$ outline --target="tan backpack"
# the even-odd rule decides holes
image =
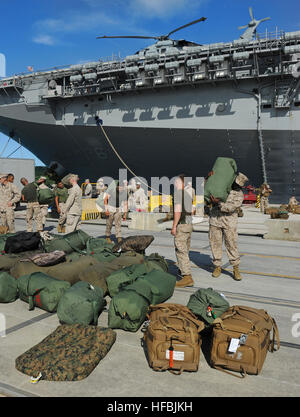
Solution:
[[[278,329],[275,321],[265,310],[242,306],[232,306],[219,318],[215,319],[213,331],[211,351],[211,365],[215,368],[220,370],[224,369],[240,372],[243,378],[247,374],[259,374],[263,366],[268,351],[274,352],[275,339],[277,342],[277,351],[280,345]],[[270,335],[273,328],[273,336],[272,341]]]
[[[204,328],[204,323],[198,320],[194,314],[185,306],[177,304],[163,303],[164,304],[152,305],[150,307],[149,321],[144,334],[144,341],[147,349],[147,353],[149,364],[155,371],[163,371],[168,370],[175,374],[180,374],[184,371],[197,371],[199,365],[201,341],[200,333]]]

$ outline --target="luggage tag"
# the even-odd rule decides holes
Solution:
[[[246,344],[246,343],[248,336],[247,334],[241,334],[239,341],[240,345],[242,345]]]
[[[237,350],[240,345],[240,339],[232,338],[230,342],[229,349],[228,347],[228,352],[232,353],[236,353]]]
[[[212,318],[216,319],[216,316],[210,305],[207,307],[207,315],[210,317],[214,317]]]

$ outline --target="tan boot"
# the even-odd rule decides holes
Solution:
[[[117,238],[117,242],[120,243],[122,243],[122,238],[118,237],[120,238]]]
[[[234,266],[233,269],[233,276],[235,280],[240,281],[242,280],[242,277],[239,270],[239,266]]]
[[[221,275],[221,271],[222,271],[221,267],[215,267],[215,268],[212,274],[212,277],[217,278]]]
[[[181,280],[176,282],[176,287],[189,287],[194,285],[194,282],[191,275],[184,275]]]
[[[112,243],[111,239],[109,238],[111,237],[106,237],[106,241],[110,244]]]

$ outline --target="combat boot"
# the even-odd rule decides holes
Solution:
[[[181,280],[176,282],[176,287],[189,287],[194,285],[194,282],[191,275],[184,275]]]
[[[117,238],[117,242],[120,243],[122,243],[122,238],[118,237],[120,238]]]
[[[235,280],[240,281],[242,280],[242,277],[239,270],[239,266],[234,266],[233,269],[233,276]]]
[[[217,268],[216,266],[212,274],[212,277],[217,278],[221,275],[221,267],[218,266]]]
[[[106,237],[106,240],[109,244],[113,243],[110,238],[111,237]]]

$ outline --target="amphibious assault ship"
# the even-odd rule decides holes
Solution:
[[[273,190],[271,201],[283,203],[292,195],[300,196],[300,31],[257,34],[258,25],[269,18],[256,20],[250,7],[251,22],[240,29],[246,29],[238,40],[202,45],[184,40],[173,40],[170,36],[179,30],[206,19],[202,18],[174,30],[167,35],[154,37],[155,43],[124,59],[102,60],[64,68],[13,76],[0,80],[0,131],[23,144],[47,165],[54,161],[61,170],[71,171],[94,180],[103,175],[118,177],[118,168],[124,168],[124,162],[137,175],[145,178],[166,176],[170,178],[181,172],[193,177],[205,176],[218,156],[232,157],[236,160],[239,170],[248,176],[251,184],[258,186],[264,181],[268,182]],[[106,137],[98,124],[101,118]]]

